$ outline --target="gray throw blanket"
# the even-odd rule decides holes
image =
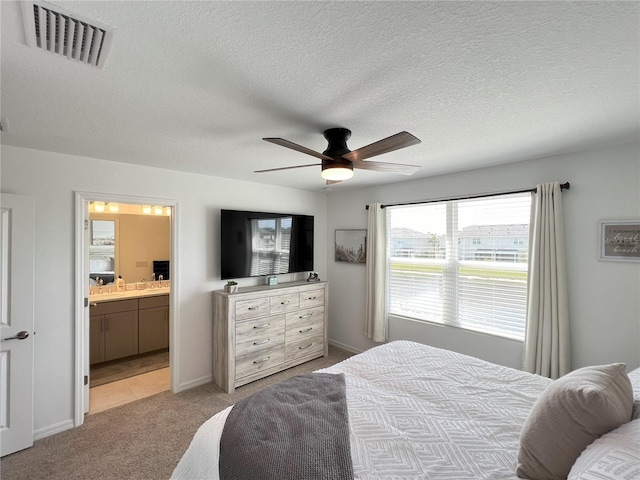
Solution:
[[[351,458],[344,374],[311,373],[290,378],[238,402],[232,409],[225,423],[220,443],[219,471],[221,480],[344,480],[353,480],[353,468]]]

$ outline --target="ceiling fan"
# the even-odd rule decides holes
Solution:
[[[328,143],[327,149],[322,153],[317,152],[282,138],[263,138],[263,140],[313,156],[322,160],[320,163],[300,165],[260,170],[253,173],[259,173],[315,166],[322,166],[321,176],[327,180],[327,185],[339,182],[353,177],[353,168],[407,175],[413,175],[420,167],[416,165],[400,164],[369,161],[363,160],[376,156],[420,143],[419,139],[405,131],[396,134],[355,150],[349,150],[346,143],[351,135],[351,131],[345,128],[331,128],[324,131],[324,136]]]

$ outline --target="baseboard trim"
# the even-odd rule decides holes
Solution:
[[[329,339],[328,342],[331,345],[349,352],[356,354],[362,353],[365,350],[358,349],[349,345],[333,340]]]
[[[34,435],[33,437],[34,441],[74,428],[74,424],[72,419],[70,419],[65,421],[42,428],[34,431]]]
[[[177,393],[193,388],[209,383],[213,381],[213,375],[208,375],[188,382],[179,384],[178,389],[175,393]]]

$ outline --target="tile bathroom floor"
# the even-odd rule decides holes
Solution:
[[[110,383],[90,388],[90,407],[89,414],[93,414],[134,401],[168,390],[169,390],[169,368],[164,368]]]

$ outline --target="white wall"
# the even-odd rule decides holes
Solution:
[[[179,293],[180,350],[178,382],[182,387],[212,380],[212,290],[223,288],[219,270],[219,210],[223,208],[300,213],[315,215],[316,270],[326,279],[327,252],[323,247],[326,236],[326,194],[198,175],[6,146],[1,147],[1,192],[35,196],[36,205],[35,362],[35,436],[40,437],[72,426],[74,389],[74,191],[81,191],[164,198],[179,201],[178,234],[180,249],[178,253],[179,271],[177,282]],[[239,281],[240,286],[258,283],[256,279]]]
[[[374,345],[363,336],[365,267],[332,261],[335,228],[366,228],[366,203],[380,201],[389,203],[527,188],[544,181],[571,181],[571,190],[564,195],[573,355],[574,367],[622,360],[632,367],[640,366],[640,263],[598,262],[598,219],[640,219],[640,158],[638,145],[567,155],[353,191],[332,190],[327,201],[325,194],[223,179],[6,146],[1,146],[1,192],[32,195],[36,200],[36,238],[35,435],[42,436],[71,426],[73,417],[74,299],[74,191],[84,191],[166,198],[179,201],[179,279],[180,359],[179,384],[183,386],[211,379],[212,337],[211,291],[220,288],[218,257],[219,248],[218,225],[220,208],[254,209],[308,213],[316,216],[316,268],[321,278],[330,280],[330,340],[356,351]],[[496,362],[519,367],[521,344],[448,328],[392,319],[390,327],[391,339],[410,339],[467,353]]]
[[[390,203],[425,200],[530,188],[545,181],[570,181],[572,188],[563,195],[570,304],[572,355],[573,367],[620,361],[634,367],[640,366],[640,263],[606,262],[598,261],[598,221],[605,219],[627,220],[640,218],[640,145],[635,144],[528,161],[514,164],[403,182],[380,187],[340,192],[338,188],[330,195],[328,203],[328,242],[332,244],[335,228],[366,228],[366,204],[375,202]],[[330,340],[358,352],[375,345],[363,335],[365,289],[365,267],[335,262],[329,252],[330,308]],[[460,329],[390,318],[390,339],[408,339],[473,355],[498,363],[520,368],[522,343],[464,331]]]

